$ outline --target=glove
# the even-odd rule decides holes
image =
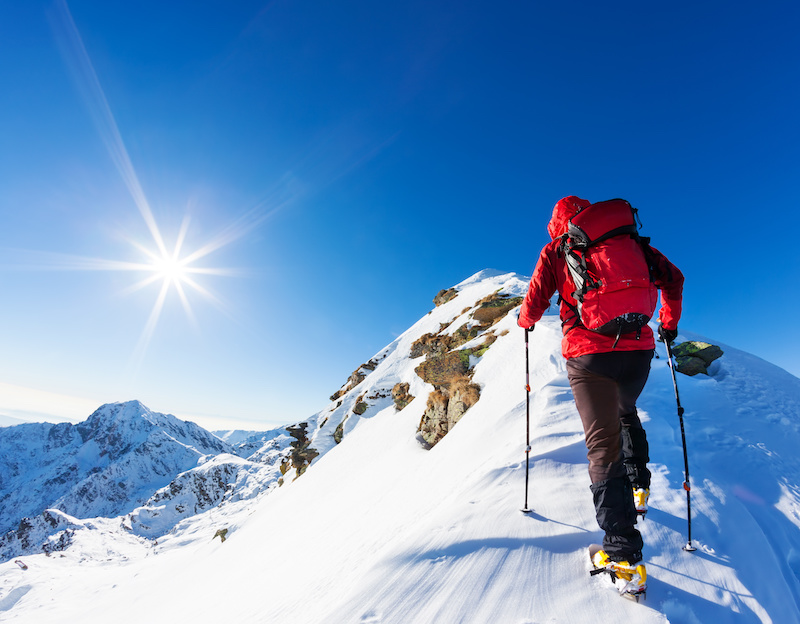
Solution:
[[[671,345],[673,341],[677,338],[678,334],[678,329],[672,330],[666,328],[662,325],[659,325],[658,330],[658,334],[661,341]]]
[[[533,331],[534,327],[534,324],[529,327],[525,327],[520,321],[521,309],[517,314],[517,324],[527,332]]]

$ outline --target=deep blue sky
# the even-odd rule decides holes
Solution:
[[[547,237],[545,226],[556,199],[573,193],[594,201],[622,196],[639,208],[645,234],[685,272],[684,328],[754,353],[800,376],[797,273],[800,266],[791,241],[800,227],[797,186],[800,140],[797,31],[800,7],[796,2],[679,2],[661,6],[638,2],[375,2],[371,0],[242,2],[44,2],[4,3],[0,12],[0,276],[0,382],[103,401],[138,398],[154,409],[189,417],[220,416],[285,423],[298,420],[322,408],[350,373],[430,309],[433,295],[486,267],[529,274]],[[168,248],[174,246],[185,214],[191,217],[183,249],[188,253],[228,232],[227,244],[198,260],[195,266],[240,269],[238,276],[198,275],[194,279],[217,298],[216,304],[187,287],[192,323],[172,288],[148,343],[140,338],[159,294],[159,282],[129,293],[148,272],[52,270],[75,265],[77,257],[142,263],[147,257],[129,241],[157,248],[112,151],[122,146]]]

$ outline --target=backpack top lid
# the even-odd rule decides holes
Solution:
[[[625,199],[613,199],[592,204],[582,209],[569,220],[568,234],[572,247],[587,248],[614,236],[625,234],[638,235],[636,211]]]

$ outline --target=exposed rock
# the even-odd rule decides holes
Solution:
[[[315,457],[319,455],[318,451],[310,446],[310,441],[307,436],[308,423],[304,422],[285,428],[289,433],[296,440],[291,443],[292,451],[290,455],[291,464],[295,469],[298,477],[303,474]]]
[[[398,411],[404,409],[415,397],[409,394],[410,385],[407,383],[397,383],[392,389],[392,398]]]
[[[53,552],[66,550],[71,544],[76,530],[83,526],[82,522],[55,509],[49,509],[36,516],[22,519],[16,529],[6,532],[0,539],[0,560],[4,561],[15,556],[28,555],[42,553],[49,554]]]
[[[724,353],[720,347],[703,342],[695,341],[688,341],[675,345],[672,349],[676,362],[675,369],[679,372],[691,376],[699,374],[708,374],[708,366],[715,360],[721,357]]]
[[[348,384],[351,389],[358,385],[366,378],[366,374],[359,369],[353,372],[348,380]]]
[[[473,313],[471,317],[483,325],[492,325],[502,318],[511,310],[520,305],[522,301],[522,297],[513,297],[499,293],[495,293],[479,302],[479,306]]]
[[[429,333],[422,336],[412,344],[410,355],[412,359],[426,355],[439,356],[457,348],[477,337],[483,328],[477,325],[471,326],[464,324],[451,334],[435,334]],[[449,327],[445,323],[444,328]]]
[[[470,327],[465,324],[458,328],[452,335],[450,343],[450,349],[455,349],[472,340],[478,336],[481,330],[481,327],[475,326]]]
[[[354,407],[352,412],[358,415],[363,415],[366,411],[368,407],[367,403],[363,401],[358,401]]]
[[[681,356],[675,358],[675,370],[689,376],[694,376],[698,374],[708,374],[707,366],[701,358],[690,356]]]
[[[331,401],[335,401],[360,384],[366,377],[366,375],[375,370],[375,369],[386,356],[384,353],[383,357],[378,357],[370,359],[367,363],[361,365],[351,374],[344,386],[334,394],[329,397]]]
[[[445,386],[449,385],[452,381],[465,375],[469,369],[469,357],[471,350],[458,350],[450,352],[437,356],[429,356],[425,361],[415,368],[415,372],[425,381],[437,387]]]
[[[434,390],[428,397],[426,409],[420,422],[418,430],[425,441],[432,447],[448,433],[450,426],[447,416],[447,409],[448,397],[439,390]]]
[[[468,379],[464,378],[453,384],[449,390],[450,396],[448,403],[447,414],[448,420],[454,424],[459,420],[469,408],[476,404],[480,397],[480,388],[478,385],[471,383]]]
[[[434,297],[433,302],[436,307],[444,304],[451,300],[457,296],[458,292],[455,288],[451,288],[442,290]]]
[[[448,335],[444,335],[428,333],[422,336],[413,343],[411,348],[410,355],[411,359],[427,355],[439,356],[450,350],[450,345],[452,338]]]
[[[422,437],[431,447],[438,443],[479,399],[480,395],[480,390],[478,386],[471,383],[468,377],[464,376],[452,381],[449,388],[436,389],[429,395],[426,410],[420,422],[418,430]]]
[[[343,434],[344,425],[347,419],[346,417],[337,427],[333,435],[334,440],[338,445],[342,441],[344,433]]]
[[[430,394],[418,430],[424,440],[431,446],[437,444],[478,400],[480,395],[479,387],[471,382],[471,358],[483,356],[497,338],[494,331],[485,331],[521,303],[522,298],[510,296],[497,291],[478,302],[471,314],[473,321],[464,324],[452,333],[443,333],[451,324],[441,323],[438,334],[430,333],[422,336],[412,344],[410,358],[426,356],[426,360],[415,368],[416,374],[426,382],[434,386],[434,391]],[[478,338],[482,333],[486,337],[478,347],[460,348],[465,344]],[[437,295],[444,302],[446,290]],[[460,317],[471,309],[465,308]],[[395,400],[399,410],[401,404]]]

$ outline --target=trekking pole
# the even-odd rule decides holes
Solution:
[[[670,341],[665,340],[669,368],[671,372],[676,399],[680,426],[684,458],[685,480],[682,487],[686,490],[687,504],[688,538],[687,544],[683,548],[684,551],[691,552],[698,550],[692,545],[691,530],[691,491],[689,469],[687,448],[683,416],[685,409],[681,406],[673,360],[671,345]]]
[[[526,455],[525,492],[525,500],[524,507],[520,510],[524,513],[529,513],[532,511],[528,505],[529,467],[529,457],[531,449],[530,440],[530,387],[529,378],[530,374],[529,369],[529,337],[528,335],[532,328],[525,328],[525,363],[526,383],[525,387],[526,391],[526,447],[525,451]]]

